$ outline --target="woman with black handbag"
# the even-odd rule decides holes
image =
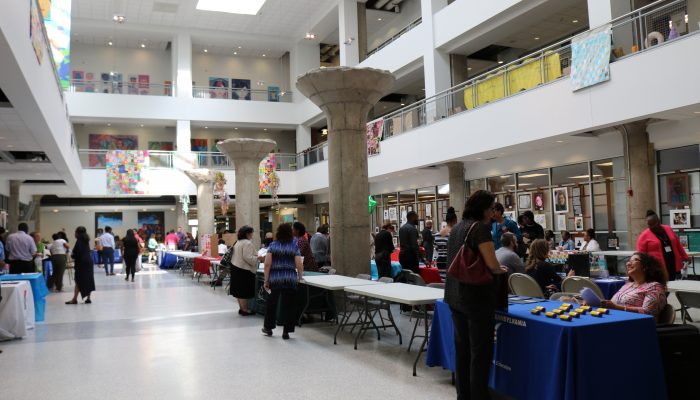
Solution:
[[[471,195],[466,203],[462,221],[452,229],[448,243],[448,270],[445,292],[445,301],[451,308],[454,326],[456,362],[456,389],[459,400],[467,399],[478,400],[489,398],[488,380],[492,360],[495,311],[497,307],[507,305],[507,293],[503,288],[503,278],[508,269],[501,266],[496,257],[493,239],[490,228],[495,204],[495,196],[488,191],[480,190]]]

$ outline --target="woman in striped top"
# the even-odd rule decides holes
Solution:
[[[457,216],[453,207],[449,207],[447,211],[445,221],[447,226],[443,228],[437,233],[435,234],[434,245],[434,250],[436,254],[436,264],[437,268],[443,270],[447,269],[447,246],[451,229],[457,222]]]
[[[276,326],[276,319],[278,304],[281,300],[280,307],[281,318],[284,324],[283,339],[289,339],[289,333],[294,332],[295,318],[295,299],[297,284],[303,275],[303,266],[298,245],[294,239],[291,225],[286,223],[280,225],[277,229],[275,240],[269,245],[264,264],[264,288],[270,294],[267,301],[263,332],[267,336],[272,336],[272,331]]]

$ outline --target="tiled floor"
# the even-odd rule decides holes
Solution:
[[[205,283],[197,283],[174,272],[148,271],[137,274],[135,283],[126,283],[121,275],[106,277],[101,269],[95,272],[97,290],[93,295],[93,304],[64,305],[71,295],[51,293],[47,299],[46,320],[22,340],[0,342],[0,400],[38,399],[208,399],[448,399],[456,397],[448,371],[419,364],[418,377],[412,377],[412,365],[416,352],[408,353],[406,344],[399,346],[397,337],[389,332],[379,341],[369,333],[355,351],[349,334],[341,334],[338,345],[333,345],[334,328],[327,323],[317,323],[298,328],[289,341],[282,341],[280,332],[270,339],[260,334],[262,317],[238,317],[235,300],[218,288],[215,292]],[[407,318],[399,317],[403,336],[410,335],[411,329]]]

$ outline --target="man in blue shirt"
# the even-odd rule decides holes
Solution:
[[[99,238],[102,248],[103,261],[105,266],[105,271],[107,276],[115,275],[114,270],[114,252],[116,247],[114,237],[112,234],[112,229],[110,226],[106,226],[103,234]]]
[[[496,249],[501,248],[501,238],[504,232],[510,232],[515,234],[518,242],[522,241],[522,235],[517,223],[517,222],[505,217],[504,214],[505,210],[503,205],[497,202],[494,206],[494,219],[492,223],[492,233]]]

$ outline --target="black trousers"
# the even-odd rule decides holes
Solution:
[[[266,304],[266,309],[264,323],[264,328],[271,330],[275,328],[276,326],[278,304],[279,302],[280,313],[280,317],[282,321],[285,332],[294,332],[294,329],[296,321],[296,289],[271,289],[271,293],[268,297]]]
[[[33,261],[9,260],[10,266],[10,274],[32,273],[36,272],[36,267]]]
[[[399,254],[399,261],[403,270],[409,270],[417,274],[420,273],[418,257],[415,254],[406,252],[407,253],[401,252]]]
[[[391,260],[389,252],[379,252],[381,253],[376,253],[375,258],[375,262],[377,266],[378,274],[378,278],[387,277],[392,277]]]
[[[465,313],[452,309],[452,315],[454,327],[456,362],[456,370],[455,374],[457,395],[457,400],[481,400],[490,398],[488,385],[490,369],[492,363],[494,340],[494,309],[486,305],[485,309],[475,309],[474,312]]]
[[[135,275],[135,270],[136,260],[139,255],[137,254],[124,254],[123,259],[126,269],[126,277],[128,278],[130,273],[132,277],[132,279]]]

